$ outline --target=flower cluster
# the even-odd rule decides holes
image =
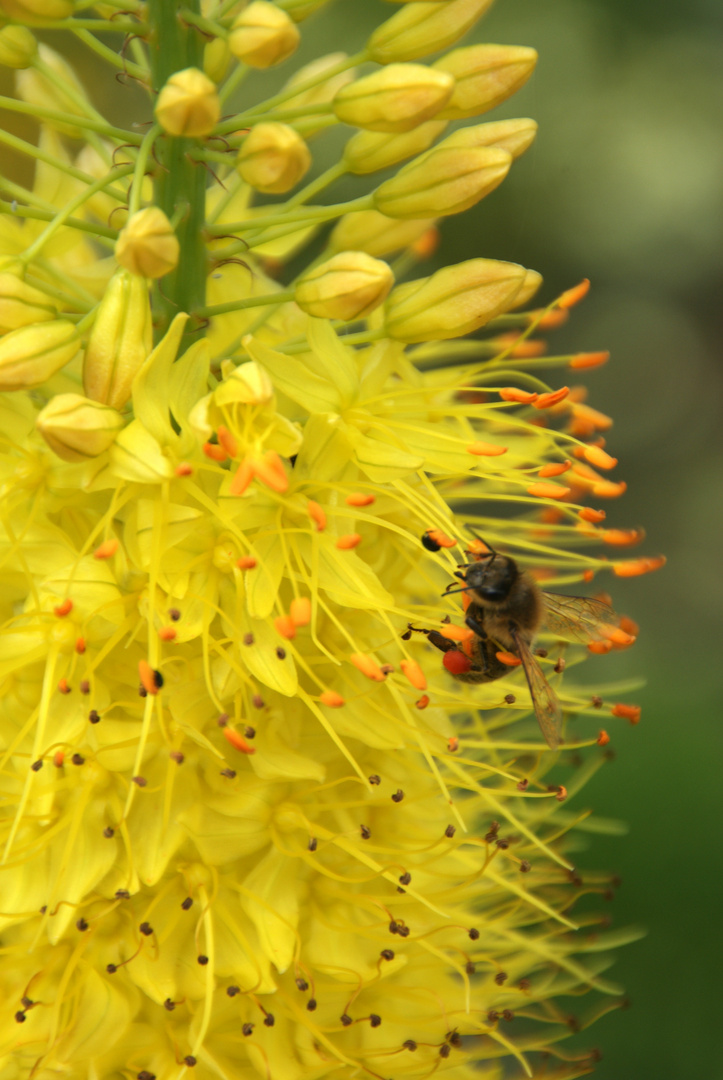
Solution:
[[[436,245],[438,219],[471,207],[496,187],[536,136],[532,119],[477,121],[529,78],[536,54],[526,47],[457,44],[490,0],[406,2],[375,31],[360,54],[324,56],[294,71],[266,101],[245,107],[247,76],[293,57],[304,22],[325,0],[148,1],[0,0],[0,63],[16,69],[16,96],[0,104],[38,122],[37,143],[0,131],[0,142],[35,160],[33,188],[0,177],[0,479],[2,824],[0,828],[0,1076],[5,1080],[180,1080],[181,1076],[310,1080],[329,1074],[419,1080],[438,1070],[459,1078],[534,1075],[542,1053],[555,1057],[546,1077],[573,1078],[591,1070],[595,1052],[561,1050],[560,1039],[619,1003],[604,950],[633,936],[600,933],[607,917],[573,910],[579,896],[610,892],[610,877],[573,869],[581,832],[615,828],[570,801],[605,759],[614,717],[637,723],[640,710],[561,674],[585,657],[632,644],[638,628],[624,618],[603,638],[568,645],[548,628],[535,651],[564,709],[563,755],[544,745],[515,655],[499,678],[473,686],[457,683],[417,626],[469,641],[458,595],[440,595],[484,542],[509,553],[546,586],[590,581],[601,570],[625,577],[657,568],[661,560],[599,554],[643,539],[640,531],[605,527],[597,503],[624,493],[603,438],[612,421],[587,404],[582,387],[544,383],[541,371],[575,373],[606,361],[605,352],[550,357],[533,332],[562,324],[587,284],[533,309],[540,276],[520,266],[478,257],[419,276]],[[114,128],[63,55],[44,42],[68,34],[149,94],[149,124]],[[344,124],[353,129],[337,164],[307,182],[315,141]],[[387,177],[349,203],[315,201],[345,175],[372,177]],[[561,999],[594,992],[589,1007],[573,1016]]]

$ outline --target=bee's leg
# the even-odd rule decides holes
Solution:
[[[431,632],[425,628],[416,628],[410,622],[407,626],[407,630],[401,635],[402,639],[406,641],[410,639],[413,632],[427,634],[427,635]]]
[[[443,636],[440,632],[432,630],[427,632],[428,639],[436,648],[445,653],[454,649],[458,649],[458,644],[455,642]]]
[[[473,616],[467,615],[465,619],[465,622],[468,628],[472,630],[476,635],[483,639],[487,639],[487,633],[481,623],[475,618]]]

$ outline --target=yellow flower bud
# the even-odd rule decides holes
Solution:
[[[23,326],[53,319],[57,313],[56,305],[42,292],[25,283],[18,275],[7,272],[0,272],[0,333],[3,334]]]
[[[491,5],[492,0],[447,0],[447,3],[431,2],[406,3],[404,8],[378,27],[369,40],[367,48],[370,58],[381,64],[417,59],[449,47],[462,37]]]
[[[330,0],[285,0],[284,4],[284,8],[293,20],[297,23],[302,21],[327,4]]]
[[[374,193],[375,208],[390,217],[417,218],[455,214],[471,207],[500,184],[509,170],[513,158],[508,152],[495,147],[451,146],[448,139],[403,167],[396,175],[381,185]]]
[[[158,207],[152,206],[139,211],[132,216],[120,234],[115,246],[115,257],[120,265],[134,274],[150,278],[160,278],[174,269],[178,262],[180,246],[170,222],[165,214]]]
[[[49,22],[68,18],[73,12],[74,8],[73,0],[0,0],[0,12],[6,18],[33,25],[42,25]]]
[[[526,269],[516,264],[484,259],[474,259],[440,269],[432,276],[398,286],[392,293],[386,305],[385,332],[391,338],[409,343],[453,338],[465,335],[480,328],[497,315],[512,307],[526,279]]]
[[[279,194],[287,192],[299,182],[311,166],[311,156],[304,140],[294,129],[283,123],[270,122],[255,125],[241,144],[236,163],[236,167],[243,180],[256,190],[268,194]]]
[[[332,75],[323,81],[286,99],[283,109],[299,109],[311,106],[330,103],[341,89],[353,82],[355,77],[353,69],[348,69]],[[347,53],[337,52],[319,58],[300,68],[291,76],[282,89],[283,94],[292,90],[297,86],[319,78],[328,70],[332,70],[341,62],[347,59]],[[304,123],[304,137],[308,139],[327,125],[327,118],[323,116],[316,117],[310,116]]]
[[[537,53],[533,48],[487,44],[481,44],[455,50],[435,62],[433,68],[451,74],[457,82],[451,99],[440,114],[440,118],[455,120],[472,117],[496,107],[520,88],[532,74],[537,61]]]
[[[79,350],[80,344],[74,324],[62,319],[33,324],[12,331],[0,339],[0,392],[32,388],[41,385],[74,357]]]
[[[519,291],[514,298],[514,303],[510,305],[509,310],[518,309],[527,305],[530,299],[536,294],[543,282],[543,278],[538,272],[528,269]]]
[[[538,125],[534,120],[525,118],[498,121],[465,127],[454,132],[443,141],[446,146],[470,147],[481,147],[488,146],[506,150],[515,159],[527,150],[536,136]]]
[[[254,68],[267,68],[278,64],[290,56],[297,48],[300,38],[299,32],[291,18],[281,8],[264,0],[253,0],[235,19],[228,40],[231,51],[238,60]]]
[[[72,68],[62,56],[43,43],[38,43],[38,56],[42,63],[52,70],[57,79],[68,86],[69,94],[55,81],[51,81],[46,75],[32,67],[16,72],[16,87],[18,96],[30,104],[65,113],[69,118],[88,115],[70,94],[87,101],[87,96],[83,87]],[[75,138],[82,138],[81,130],[69,123],[44,119],[43,123],[54,130]]]
[[[203,56],[203,72],[216,83],[220,83],[225,77],[231,55],[228,44],[223,38],[215,38],[205,44]]]
[[[347,143],[344,150],[344,163],[348,170],[357,175],[363,175],[393,166],[428,149],[437,137],[447,127],[447,122],[434,119],[426,122],[403,134],[392,134],[364,131],[357,132]]]
[[[153,348],[150,299],[144,279],[120,269],[112,278],[96,315],[83,361],[83,376],[84,392],[89,398],[120,410],[130,398],[133,379]]]
[[[124,418],[114,409],[75,393],[55,395],[36,417],[36,426],[49,447],[62,459],[69,462],[84,461],[98,456],[109,448],[124,425]]]
[[[434,219],[411,220],[398,220],[392,219],[374,210],[348,213],[341,218],[330,235],[328,243],[331,249],[335,251],[358,250],[376,257],[382,257],[408,247],[421,237],[434,223]]]
[[[386,298],[394,282],[393,272],[387,264],[359,251],[346,251],[338,254],[303,275],[296,284],[294,298],[299,307],[308,314],[317,317],[347,321],[366,316]]]
[[[209,135],[220,118],[221,108],[216,86],[199,68],[192,67],[173,73],[159,93],[154,112],[158,122],[165,131],[174,136],[197,138]]]
[[[37,43],[33,35],[25,26],[15,25],[9,25],[0,30],[0,65],[18,69],[24,69],[31,65],[37,53]]]
[[[451,98],[454,88],[454,78],[448,74],[419,64],[392,64],[343,88],[334,98],[333,109],[337,118],[343,122],[375,132],[407,132],[436,115]]]

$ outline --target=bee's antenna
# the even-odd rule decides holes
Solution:
[[[461,588],[453,589],[446,589],[441,595],[446,596],[467,591],[472,591],[472,586],[466,586]]]

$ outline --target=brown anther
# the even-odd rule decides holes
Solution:
[[[529,872],[531,869],[531,863],[525,859],[520,862],[519,868],[520,872],[525,873]]]
[[[250,646],[254,644],[254,634],[249,632],[245,634],[242,640],[245,646]]]
[[[90,684],[89,680],[85,679],[80,681],[79,687],[80,693],[87,696],[90,692]]]
[[[555,664],[553,670],[558,674],[562,673],[565,669],[566,665],[566,660],[562,657],[560,657]]]
[[[505,703],[510,704],[514,704],[516,701],[516,696],[513,694],[507,694],[504,699]]]
[[[305,992],[309,988],[309,984],[305,979],[301,978],[297,978],[295,981],[297,987],[301,992]]]
[[[365,825],[360,825],[360,833],[362,839],[369,839],[371,835],[371,831],[369,827]]]
[[[591,703],[594,708],[601,708],[603,705],[603,699],[598,696],[593,696],[591,699]]]
[[[116,899],[125,900],[130,898],[130,892],[125,889],[117,889],[114,895]]]
[[[498,848],[502,850],[508,850],[510,843],[509,839],[505,838],[499,838],[494,842]]]
[[[236,776],[236,771],[230,768],[225,768],[220,771],[220,775],[228,779],[234,779]]]
[[[533,651],[537,657],[543,658],[547,658],[548,654],[548,650],[541,648],[537,648]]]
[[[156,1080],[156,1075],[146,1070],[143,1070],[137,1074],[137,1080]]]
[[[20,1010],[14,1014],[14,1018],[17,1023],[24,1023],[26,1019],[26,1015],[24,1011]]]
[[[447,1033],[446,1038],[452,1047],[460,1047],[462,1044],[462,1040],[460,1035],[457,1030],[453,1030]]]
[[[185,911],[189,910],[193,904],[193,898],[189,896],[184,899],[181,903],[181,908]]]
[[[518,790],[523,791],[523,792],[527,790],[529,786],[529,781],[526,777],[520,781],[516,785]]]
[[[265,703],[262,697],[258,694],[254,694],[251,700],[253,705],[257,710],[265,707]]]
[[[172,609],[168,609],[168,615],[171,620],[175,622],[181,618],[181,613],[179,609],[175,608],[170,608]]]
[[[244,729],[244,734],[247,739],[253,739],[256,734],[256,729],[250,726],[246,726]]]
[[[404,797],[404,792],[399,788],[391,797],[392,801],[398,803],[402,801]]]
[[[242,1027],[242,1033],[246,1038],[252,1034],[255,1025],[252,1023],[245,1023]]]
[[[106,971],[108,974],[112,974],[116,973],[118,969],[117,965],[113,964],[114,963],[110,963],[106,965]]]
[[[377,786],[382,782],[378,774],[374,774],[368,777],[368,782],[373,786]]]
[[[475,941],[479,939],[480,933],[478,929],[474,928],[470,928],[468,931],[468,936],[471,940]]]
[[[226,988],[226,995],[232,998],[236,996],[240,993],[240,988],[236,985],[231,985]]]
[[[275,1023],[275,1017],[272,1013],[267,1013],[264,1018],[263,1022],[265,1026],[269,1027],[273,1027]]]
[[[162,1003],[165,1009],[170,1012],[174,1010],[177,1004],[169,997]]]
[[[502,1013],[502,1019],[508,1022],[514,1020],[514,1014],[511,1010],[505,1009]]]
[[[194,1056],[189,1054],[184,1057],[184,1064],[189,1067],[193,1067],[197,1064],[197,1060]]]
[[[524,978],[519,981],[518,986],[519,990],[525,992],[530,989],[531,984],[529,980]]]
[[[395,955],[392,949],[385,949],[381,951],[380,956],[383,960],[389,961],[393,960]]]
[[[146,921],[140,924],[139,929],[140,933],[145,936],[151,936],[154,932],[152,926]]]
[[[465,970],[468,975],[474,974],[476,970],[476,966],[472,961],[468,961],[465,966]]]
[[[380,1016],[377,1014],[370,1014],[369,1019],[371,1027],[374,1028],[380,1026],[382,1021]]]
[[[353,1023],[352,1019],[348,1014],[344,1013],[340,1018],[340,1020],[343,1026],[348,1026]]]
[[[317,838],[313,837],[309,839],[307,847],[310,852],[313,852],[317,850],[317,845],[318,843]]]
[[[136,784],[140,788],[147,786],[147,780],[139,775],[132,778],[132,782]]]
[[[79,766],[83,765],[85,763],[85,759],[80,753],[76,753],[72,755],[71,761],[74,765]]]
[[[403,1048],[411,1052],[417,1051],[417,1043],[412,1039],[407,1039],[402,1045]]]
[[[68,684],[67,679],[61,678],[58,683],[57,687],[59,692],[65,695],[71,693],[72,687]]]
[[[32,1007],[34,1003],[33,1000],[26,996],[21,997],[21,1004],[26,1010]]]
[[[445,1043],[440,1047],[439,1054],[441,1058],[445,1059],[449,1056],[451,1052],[451,1048],[449,1044]]]
[[[219,715],[216,722],[218,727],[225,728],[229,720],[229,714],[224,712]]]
[[[455,834],[456,830],[453,825],[448,825],[445,830],[444,836],[448,838],[452,838]]]
[[[277,647],[275,651],[276,655],[279,660],[284,660],[286,657],[286,651],[281,647]]]
[[[389,932],[392,934],[398,934],[399,930],[399,924],[393,919],[389,924]]]
[[[317,1007],[317,1002],[315,998],[310,998],[307,1003],[306,1007],[308,1011],[315,1011]]]
[[[76,928],[81,932],[86,932],[89,928],[89,924],[85,918],[81,918],[76,922]]]
[[[409,885],[411,881],[411,874],[408,872],[406,872],[400,876],[398,880],[403,885]]]
[[[145,698],[148,696],[146,688],[141,685],[138,690],[139,695],[141,698]]]
[[[508,974],[503,971],[499,971],[494,977],[494,981],[498,986],[502,986],[508,978]]]
[[[202,954],[197,957],[197,963],[201,966],[207,966],[209,962],[209,958],[206,954]]]
[[[169,758],[175,762],[175,763],[180,765],[184,762],[185,758],[184,754],[178,750],[174,750],[169,753]]]
[[[43,763],[42,759],[39,759],[33,762],[31,766],[31,770],[37,772],[43,767]]]

